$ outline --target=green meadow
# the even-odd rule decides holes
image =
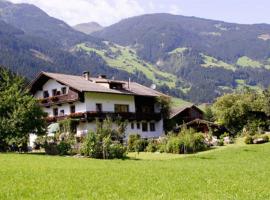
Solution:
[[[0,154],[0,199],[8,200],[23,199],[115,199],[145,199],[150,199],[154,200],[163,199],[205,199],[209,200],[214,199],[225,199],[223,200],[235,199],[239,200],[260,199],[265,200],[270,198],[270,193],[269,189],[270,181],[270,172],[269,168],[270,162],[270,143],[259,145],[245,145],[240,143],[232,145],[226,146],[192,155],[180,155],[149,153],[133,153],[129,154],[129,159],[121,160],[99,160],[84,158],[50,156],[39,154]]]

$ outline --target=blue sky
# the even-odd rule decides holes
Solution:
[[[247,24],[254,23],[270,23],[270,0],[8,0],[14,3],[29,3],[34,4],[42,9],[52,16],[63,20],[72,25],[86,22],[95,21],[105,26],[107,26],[121,20],[121,19],[138,15],[149,13],[169,13],[190,16],[194,16],[203,18],[221,20],[229,22],[243,23]]]

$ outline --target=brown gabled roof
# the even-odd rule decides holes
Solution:
[[[102,93],[123,94],[128,95],[151,96],[156,97],[161,96],[166,96],[166,95],[157,91],[147,87],[134,82],[120,81],[101,78],[91,78],[90,76],[90,80],[86,80],[83,76],[79,76],[63,74],[56,73],[42,72],[37,76],[37,77],[29,86],[30,90],[33,94],[36,89],[41,87],[49,78],[53,79],[78,91],[83,92],[98,92]],[[98,84],[98,82],[103,83],[119,83],[123,84],[123,88],[122,90],[116,89],[112,89],[105,87],[100,84]]]
[[[187,105],[185,106],[178,107],[176,108],[172,108],[170,114],[169,119],[172,119],[173,118],[187,109],[192,108],[196,109],[197,110],[202,113],[204,112],[196,106],[194,105]]]

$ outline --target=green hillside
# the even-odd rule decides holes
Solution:
[[[137,72],[143,73],[146,77],[154,83],[158,85],[162,85],[164,84],[171,88],[175,87],[177,77],[175,75],[161,71],[153,65],[139,58],[134,50],[128,47],[125,47],[111,43],[107,43],[107,49],[99,49],[88,47],[86,43],[82,43],[75,46],[79,49],[81,49],[87,52],[95,52],[99,55],[106,61],[108,65],[114,68],[128,72],[134,74]]]

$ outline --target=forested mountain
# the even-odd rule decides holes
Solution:
[[[255,25],[245,25],[228,23],[191,17],[178,16],[166,14],[156,14],[140,16],[126,19],[116,24],[89,35],[75,30],[64,22],[51,17],[35,6],[27,4],[14,4],[0,0],[0,64],[31,79],[37,72],[46,71],[80,74],[87,69],[93,75],[106,74],[110,77],[127,80],[129,77],[133,80],[149,86],[156,83],[157,88],[165,93],[191,101],[195,103],[210,102],[216,97],[226,92],[231,92],[236,89],[246,86],[257,89],[268,87],[270,83],[270,25],[265,24]]]
[[[176,88],[180,89],[179,95],[197,102],[206,102],[225,92],[229,92],[241,86],[247,86],[255,88],[266,87],[270,84],[270,80],[267,78],[270,74],[270,25],[265,24],[249,25],[245,25],[229,23],[219,21],[202,19],[194,17],[188,17],[166,14],[151,14],[125,19],[98,32],[96,32],[91,35],[134,49],[140,58],[147,61],[156,66],[159,70],[168,72],[177,76]]]
[[[100,44],[99,40],[90,36],[75,30],[68,25],[64,22],[55,18],[49,16],[43,11],[37,7],[33,5],[29,4],[14,4],[4,1],[0,0],[0,19],[13,26],[25,32],[26,34],[31,35],[45,39],[62,46],[66,47],[70,47],[70,46],[85,40]]]

